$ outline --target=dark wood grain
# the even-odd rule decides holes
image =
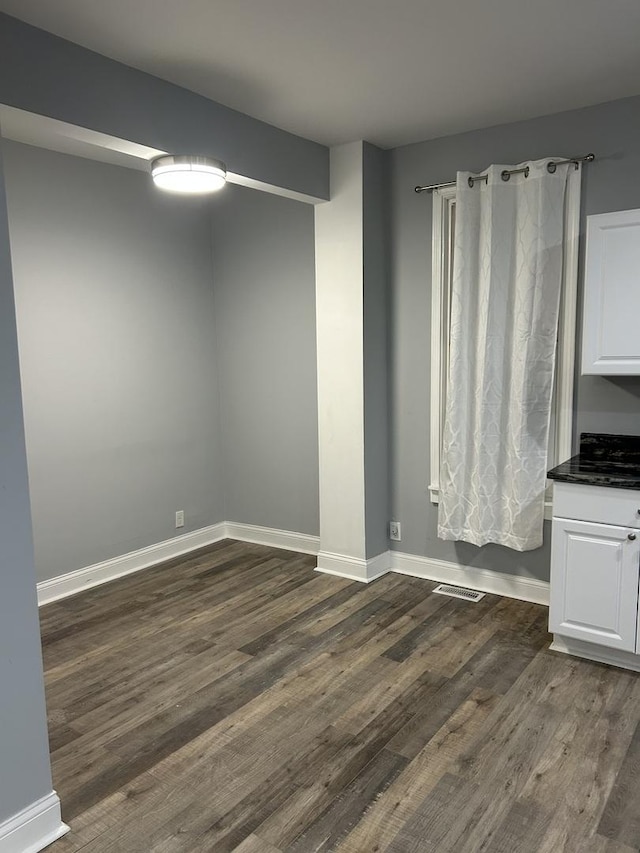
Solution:
[[[297,838],[287,849],[288,853],[307,853],[312,850],[316,853],[325,853],[334,849],[338,842],[350,832],[371,803],[397,778],[407,764],[407,760],[383,747],[347,787],[335,797],[327,808]]]
[[[640,772],[640,679],[637,675],[549,652],[545,607],[489,595],[476,604],[432,594],[434,583],[389,574],[369,586],[314,573],[315,558],[256,545],[227,541],[40,609],[54,779],[71,832],[51,848],[56,853],[330,853],[627,853],[640,847],[636,786]]]
[[[638,798],[640,779],[640,723],[635,730],[614,785],[609,796],[601,819],[598,828],[598,833],[606,837],[623,843],[634,849],[640,848],[640,810]]]

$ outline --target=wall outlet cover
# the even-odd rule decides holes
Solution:
[[[184,511],[180,510],[181,511],[176,511],[175,516],[175,527],[178,528],[184,527]]]
[[[401,526],[400,522],[394,521],[389,522],[389,538],[394,541],[401,541]]]

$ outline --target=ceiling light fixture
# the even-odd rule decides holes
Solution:
[[[209,157],[186,155],[164,155],[151,160],[151,173],[155,185],[164,190],[177,193],[194,194],[202,194],[216,191],[222,188],[226,182],[226,167],[224,163]]]

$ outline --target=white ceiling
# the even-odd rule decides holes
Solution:
[[[274,125],[328,145],[364,138],[385,148],[487,126],[561,111],[640,93],[640,2],[636,0],[214,0],[0,0],[0,10],[103,54],[187,88]]]

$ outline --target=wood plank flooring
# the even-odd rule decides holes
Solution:
[[[476,604],[431,594],[434,584],[393,574],[366,586],[313,572],[315,558],[228,540],[188,556],[40,609],[54,780],[71,833],[52,847],[53,853],[205,853],[547,853],[629,853],[640,848],[640,679],[637,675],[548,651],[547,608],[489,595]]]

